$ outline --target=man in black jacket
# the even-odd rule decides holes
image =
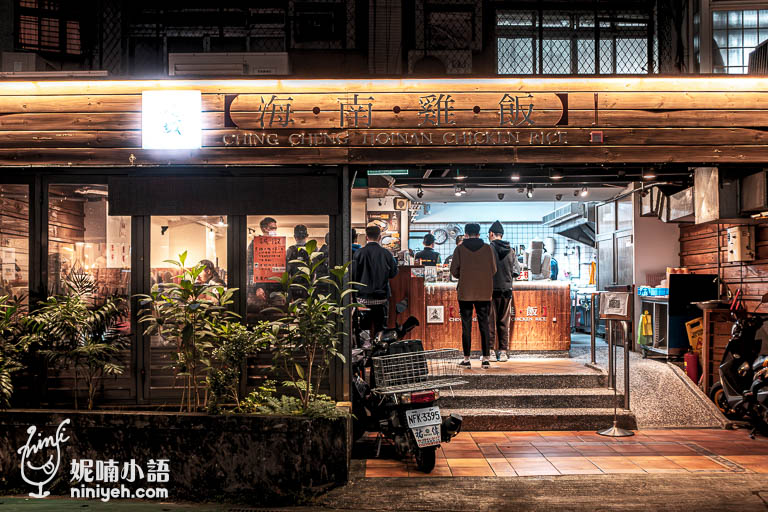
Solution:
[[[415,259],[420,260],[422,265],[427,266],[435,266],[441,262],[441,257],[439,253],[434,250],[435,236],[430,233],[424,236],[423,241],[424,249],[415,254]]]
[[[490,346],[496,348],[495,352],[497,361],[508,361],[508,349],[510,321],[514,311],[512,292],[514,279],[519,275],[520,269],[516,254],[508,242],[502,240],[503,234],[503,226],[499,221],[495,221],[490,228],[489,233],[490,244],[496,256],[497,270],[494,276],[494,286],[491,307],[491,317],[492,327],[490,331]]]
[[[355,252],[351,267],[351,280],[362,284],[358,286],[358,292],[355,299],[358,303],[363,304],[368,309],[361,312],[360,325],[361,329],[369,329],[372,337],[384,328],[387,319],[388,305],[390,294],[389,280],[395,277],[398,271],[397,262],[389,251],[378,245],[382,230],[377,226],[367,226],[366,231],[366,245]]]

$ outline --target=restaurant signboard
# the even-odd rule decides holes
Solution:
[[[611,78],[374,80],[199,80],[48,82],[7,82],[0,85],[0,165],[226,165],[281,164],[559,163],[668,162],[765,162],[768,134],[762,130],[768,116],[768,79],[753,77],[683,77],[679,78]],[[170,111],[171,102],[144,104],[141,98],[173,92],[199,99],[199,111],[187,116]],[[156,132],[148,133],[147,118]]]

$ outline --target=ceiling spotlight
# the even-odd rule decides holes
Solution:
[[[454,192],[455,196],[459,197],[465,194],[466,194],[466,189],[464,185],[462,184],[456,184],[454,188]]]
[[[513,181],[518,181],[520,180],[520,176],[519,173],[515,172],[514,172],[510,175],[510,179]]]
[[[220,216],[219,220],[216,225],[218,227],[226,227],[229,225],[224,221],[223,216]]]
[[[552,171],[550,174],[550,179],[555,180],[559,180],[563,178],[562,174],[558,171]]]
[[[582,197],[586,197],[588,194],[588,189],[587,187],[583,187],[581,190],[580,195]]]
[[[580,192],[579,189],[575,189],[573,192],[573,196],[576,197],[578,196]]]
[[[656,173],[654,169],[644,169],[642,173],[642,178],[647,180],[656,178]]]
[[[529,185],[526,190],[526,194],[527,198],[532,198],[534,194],[534,190],[533,186]]]
[[[420,200],[422,198],[424,194],[423,190],[421,186],[419,186],[417,192],[417,196]]]

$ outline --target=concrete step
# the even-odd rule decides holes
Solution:
[[[453,394],[448,390],[442,390],[440,401],[440,407],[473,409],[478,408],[504,409],[511,408],[547,408],[551,409],[568,408],[612,408],[615,403],[623,405],[623,394],[619,394],[616,403],[614,397],[614,391],[604,388],[537,389],[473,389],[462,386],[453,389]]]
[[[519,408],[515,409],[459,408],[455,409],[441,408],[441,412],[443,416],[453,413],[460,413],[463,418],[462,431],[523,431],[546,430],[597,430],[611,427],[613,423],[613,408]],[[635,417],[632,412],[618,409],[618,426],[628,429],[637,429]]]
[[[460,388],[489,389],[562,389],[585,388],[596,388],[605,387],[607,380],[607,375],[599,372],[589,373],[526,374],[506,374],[489,371],[484,373],[474,372],[457,373],[455,374],[467,383]]]

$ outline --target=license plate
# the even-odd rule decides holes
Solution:
[[[439,445],[441,439],[440,424],[436,424],[416,428],[412,428],[412,432],[416,441],[418,447],[422,448],[430,446]]]
[[[433,425],[441,423],[441,419],[439,407],[427,407],[429,408],[414,409],[406,411],[406,416],[409,429],[429,425]]]

